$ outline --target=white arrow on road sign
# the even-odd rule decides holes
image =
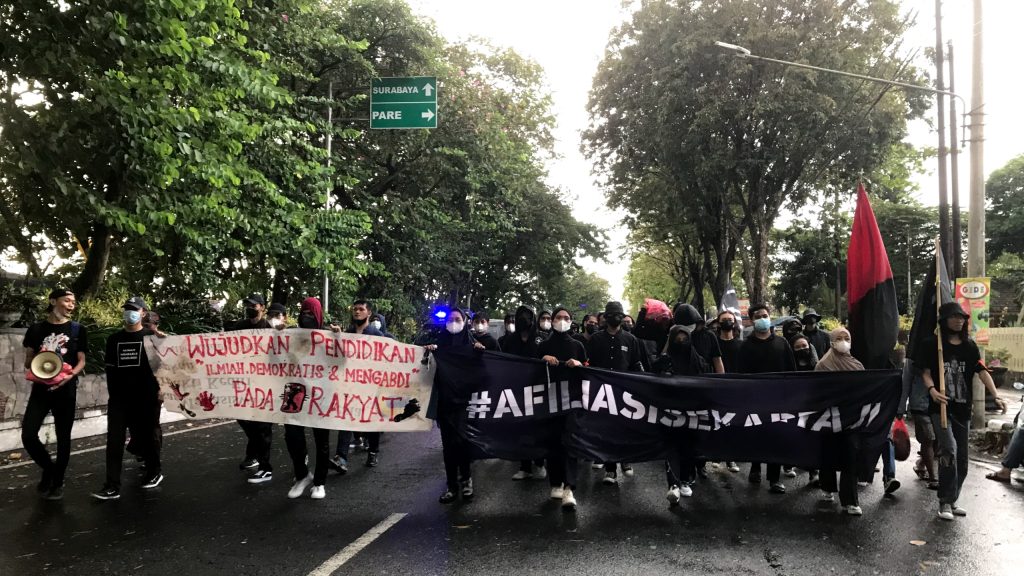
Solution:
[[[434,117],[434,113],[429,109],[426,111],[421,113],[421,117],[427,119],[427,121],[429,121]]]
[[[423,89],[425,96],[429,97],[431,96],[434,89],[432,85],[428,83],[424,85]]]

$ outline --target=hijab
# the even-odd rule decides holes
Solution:
[[[303,300],[300,305],[300,313],[299,322],[301,328],[321,329],[323,325],[323,315],[321,303],[316,297],[310,297]],[[303,322],[303,315],[315,321],[315,325],[303,325],[309,321]]]
[[[865,369],[862,363],[849,353],[839,353],[833,345],[820,360],[814,370],[821,371],[857,371]],[[851,333],[845,328],[840,326],[831,331],[830,336],[830,341],[835,341],[840,335],[844,334],[849,338]]]

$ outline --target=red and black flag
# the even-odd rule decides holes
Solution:
[[[852,339],[852,354],[868,369],[881,369],[893,367],[889,356],[896,345],[899,323],[899,317],[894,280],[888,257],[867,193],[861,183],[858,189],[858,197],[851,238],[847,254],[848,324]]]
[[[935,244],[935,264],[930,266],[915,309],[914,320],[907,348],[907,357],[919,365],[926,366],[929,358],[934,358],[936,342],[932,338],[936,335],[937,325],[937,308],[943,304],[954,301],[952,284],[945,264],[945,260],[938,240]],[[927,350],[925,345],[927,341]]]

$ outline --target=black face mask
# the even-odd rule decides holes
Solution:
[[[597,332],[598,326],[593,324],[587,324],[589,325],[585,325],[584,329],[586,333],[587,334],[591,335]]]
[[[623,317],[618,315],[614,315],[606,318],[606,323],[608,327],[615,328],[619,327],[622,323]]]
[[[691,347],[690,341],[683,341],[673,340],[670,344],[669,349],[671,353],[678,355],[689,355]]]
[[[796,360],[801,363],[805,364],[809,363],[812,359],[812,354],[810,349],[797,350],[793,352]]]
[[[807,332],[813,332],[817,330],[817,325],[816,323],[812,323],[810,324],[805,324],[804,327],[804,331]]]
[[[633,325],[629,324],[623,324],[622,327],[623,330],[627,332],[631,332],[633,328]]]
[[[249,307],[245,308],[245,317],[250,320],[258,318],[260,311],[253,307]]]
[[[735,327],[735,323],[730,321],[725,321],[720,323],[720,329],[724,331],[732,331]]]
[[[317,323],[315,317],[311,314],[304,313],[299,315],[298,322],[298,326],[301,328],[314,329],[318,329]]]
[[[523,334],[529,332],[533,325],[533,321],[525,317],[519,317],[515,319],[515,329],[517,334]]]

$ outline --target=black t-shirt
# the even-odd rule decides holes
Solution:
[[[969,419],[972,411],[973,391],[973,378],[982,368],[980,362],[981,358],[979,349],[973,340],[968,339],[955,346],[947,341],[943,341],[943,357],[946,395],[949,399],[947,406],[949,412],[962,422]],[[927,362],[924,366],[930,368],[932,381],[937,389],[939,385],[938,370],[937,341],[933,336],[922,346],[927,351]],[[929,413],[940,413],[940,404],[930,400]]]
[[[702,357],[709,367],[714,368],[714,359],[722,356],[717,335],[706,329],[692,331],[691,338],[692,345],[696,352]]]
[[[638,339],[630,333],[622,330],[612,334],[605,330],[598,332],[591,336],[586,349],[592,367],[608,369],[618,371],[643,371],[642,364],[643,353]]]
[[[159,386],[150,367],[144,344],[145,337],[154,334],[150,330],[144,329],[136,332],[120,331],[109,336],[106,343],[105,358],[108,389],[112,395],[123,394],[155,394]]]
[[[227,327],[226,331],[235,331],[257,329],[263,329],[272,328],[267,319],[263,318],[258,322],[254,323],[248,319],[241,319],[232,324]]]
[[[724,367],[726,373],[739,373],[739,361],[740,349],[743,341],[738,338],[734,338],[730,340],[724,340],[719,338],[718,342]]]
[[[760,339],[753,335],[744,340],[740,348],[739,373],[764,373],[796,371],[795,360],[790,346],[786,339],[778,335],[772,334],[766,339]]]
[[[27,330],[23,340],[23,347],[32,349],[36,354],[46,351],[56,352],[62,356],[64,362],[74,367],[78,362],[78,352],[88,354],[88,338],[85,326],[72,321],[61,324],[53,324],[45,321],[33,325]],[[77,384],[77,376],[67,382],[64,386]],[[75,328],[72,327],[77,325],[77,334]]]

